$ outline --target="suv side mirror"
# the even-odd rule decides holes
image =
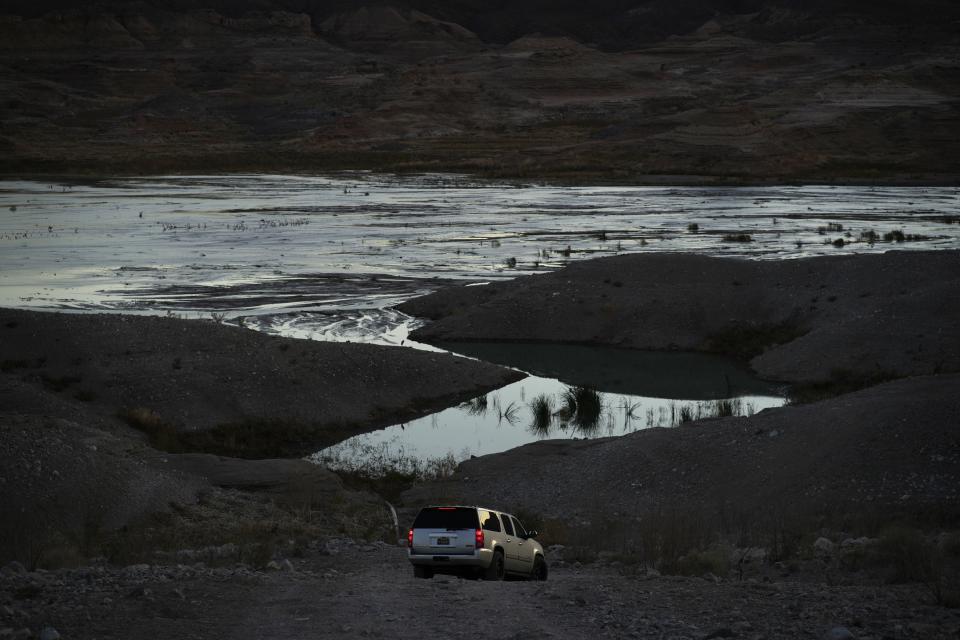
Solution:
[[[526,537],[527,539],[531,539],[536,538],[539,534],[539,532],[535,530],[530,530],[532,531],[527,531]]]

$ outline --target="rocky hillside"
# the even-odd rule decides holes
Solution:
[[[0,15],[0,169],[8,172],[207,171],[245,168],[306,171],[349,168],[465,171],[487,176],[629,182],[682,179],[704,181],[820,180],[951,181],[960,173],[952,144],[959,135],[957,7],[942,0],[915,3],[797,2],[790,0],[708,0],[572,3],[539,1],[478,3],[474,0],[388,2],[288,0],[234,2],[203,0],[72,3],[42,0],[5,3]]]

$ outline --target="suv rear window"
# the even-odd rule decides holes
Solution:
[[[479,529],[476,509],[470,508],[447,507],[423,508],[414,521],[413,528],[430,529]]]

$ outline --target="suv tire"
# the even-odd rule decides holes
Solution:
[[[490,565],[484,573],[484,579],[492,581],[500,581],[504,579],[505,575],[505,563],[504,554],[501,549],[497,549],[494,553],[494,555]]]
[[[419,566],[416,565],[413,567],[414,571],[414,577],[417,578],[428,579],[432,579],[434,575],[433,569],[429,567]]]
[[[544,559],[540,556],[538,556],[535,561],[531,575],[531,580],[542,581],[546,581],[548,576],[548,567]]]

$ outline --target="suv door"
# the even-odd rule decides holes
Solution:
[[[512,516],[509,516],[515,532],[515,543],[517,568],[516,571],[524,573],[532,573],[535,556],[535,542],[527,538],[526,530],[518,520]]]
[[[518,543],[520,540],[516,537],[514,528],[509,514],[501,514],[505,537],[504,542],[506,569],[509,571],[516,572],[523,571],[518,556]]]

